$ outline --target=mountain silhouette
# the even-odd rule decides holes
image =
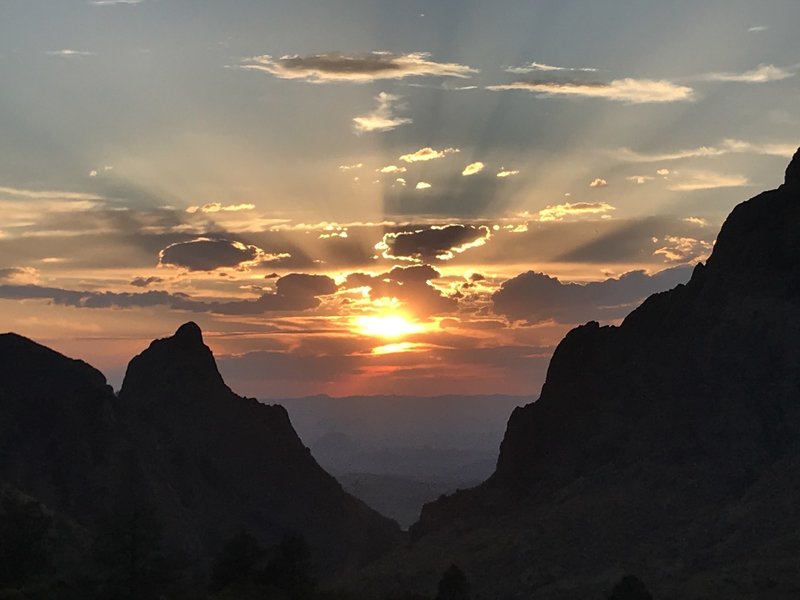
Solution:
[[[0,335],[0,482],[32,497],[56,513],[88,529],[111,512],[152,507],[164,529],[165,545],[175,554],[204,564],[236,533],[247,530],[266,545],[275,544],[287,533],[301,533],[316,552],[322,569],[341,569],[360,564],[382,553],[400,538],[399,527],[345,492],[336,480],[319,466],[297,436],[284,408],[237,396],[225,384],[196,323],[186,323],[170,338],[157,340],[130,362],[120,393],[115,395],[100,372],[82,361],[73,360],[15,334]]]
[[[495,473],[483,485],[427,504],[412,530],[413,544],[366,571],[359,585],[393,591],[434,590],[434,575],[453,561],[463,567],[484,598],[593,598],[627,573],[635,572],[658,597],[795,598],[800,588],[796,563],[800,542],[800,268],[800,149],[787,169],[784,184],[737,206],[725,221],[707,265],[698,264],[689,283],[650,297],[617,327],[592,322],[572,330],[556,348],[539,400],[514,411],[508,424]]]

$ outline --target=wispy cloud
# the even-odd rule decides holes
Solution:
[[[499,178],[506,178],[518,175],[521,172],[518,170],[512,170],[503,168],[498,172],[496,176]]]
[[[234,212],[253,210],[256,208],[254,204],[247,203],[228,205],[224,205],[220,203],[208,203],[201,206],[191,206],[185,209],[186,212],[192,214],[200,212],[205,213]]]
[[[462,176],[469,176],[474,175],[481,172],[485,167],[485,163],[478,161],[470,164],[466,166],[462,172]]]
[[[355,163],[357,164],[344,165],[340,165],[339,164],[338,169],[342,171],[351,171],[349,170],[359,169],[363,167],[363,163]]]
[[[749,185],[749,181],[746,177],[739,175],[730,175],[704,171],[696,171],[688,173],[681,172],[681,179],[673,182],[666,188],[672,191],[693,191],[734,187],[741,187]]]
[[[611,211],[616,210],[614,206],[603,202],[590,203],[582,202],[576,203],[566,203],[557,205],[549,206],[539,211],[538,216],[538,220],[543,222],[552,221],[560,221],[572,217],[582,217],[600,215],[604,215]]]
[[[136,5],[141,4],[144,0],[92,0],[88,3],[95,6],[102,6],[125,5]]]
[[[364,115],[358,116],[353,118],[354,126],[358,133],[371,132],[383,132],[393,130],[400,126],[412,123],[413,119],[401,117],[396,115],[396,111],[403,108],[399,103],[401,97],[383,92],[382,92],[376,96],[376,106],[374,110]]]
[[[768,26],[759,25],[757,26],[753,26],[747,29],[747,32],[752,33],[756,33],[763,32],[768,30]]]
[[[100,195],[78,192],[47,190],[33,190],[21,188],[4,187],[0,187],[0,195],[10,196],[40,200],[58,200],[62,199],[69,200],[98,201],[103,199]]]
[[[447,148],[440,150],[436,150],[430,147],[426,147],[420,149],[415,152],[403,155],[399,157],[399,160],[409,163],[423,162],[442,158],[449,154],[459,153],[461,149],[455,148]]]
[[[726,82],[755,83],[764,83],[783,80],[795,76],[795,72],[791,69],[779,67],[771,64],[760,64],[756,68],[742,72],[714,72],[702,75],[698,78],[703,81]]]
[[[632,104],[655,103],[666,103],[693,100],[694,92],[692,88],[674,83],[666,80],[658,80],[626,78],[612,81],[608,83],[601,82],[553,81],[542,80],[536,81],[521,81],[498,85],[489,86],[488,89],[497,91],[514,90],[521,90],[531,92],[543,97],[553,97],[557,96],[595,98]]]
[[[372,52],[364,54],[350,54],[334,52],[305,56],[289,55],[276,59],[268,55],[257,56],[247,60],[241,68],[266,72],[283,79],[293,79],[316,83],[350,82],[355,83],[364,83],[378,80],[399,79],[415,76],[441,76],[463,78],[468,78],[479,70],[456,63],[439,63],[430,59],[430,54],[421,52],[402,54],[386,52]]]
[[[642,153],[627,148],[623,148],[616,152],[617,156],[623,160],[635,162],[652,162],[669,161],[689,158],[714,157],[737,153],[748,153],[789,158],[793,155],[797,148],[796,144],[784,143],[755,143],[734,139],[725,139],[720,144],[713,146],[703,146],[669,152]]]
[[[519,74],[523,74],[537,71],[546,72],[597,72],[599,69],[587,67],[569,67],[555,66],[536,62],[532,62],[526,65],[505,67],[505,71],[510,73]]]
[[[78,50],[70,49],[61,49],[59,50],[47,51],[46,54],[53,56],[70,57],[74,57],[91,56],[96,54],[94,52]]]
[[[708,258],[713,248],[713,244],[705,241],[689,237],[684,237],[668,235],[664,237],[661,241],[664,245],[653,252],[654,255],[660,255],[664,257],[665,261],[669,263],[678,264],[696,261],[702,261]],[[656,238],[655,243],[660,242]]]
[[[646,176],[636,175],[634,176],[630,176],[626,178],[627,180],[635,183],[639,185],[645,184],[647,182],[655,178],[651,176]]]
[[[590,182],[589,187],[594,188],[607,187],[608,183],[606,179],[600,178],[596,178]]]

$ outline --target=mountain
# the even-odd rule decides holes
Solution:
[[[266,545],[276,544],[285,533],[302,532],[323,569],[342,569],[361,564],[385,551],[400,538],[399,527],[345,492],[336,480],[319,466],[297,436],[284,408],[237,396],[225,385],[197,324],[187,322],[170,338],[157,340],[130,362],[120,393],[116,397],[101,373],[82,361],[72,360],[16,334],[0,335],[0,482],[32,497],[57,514],[66,516],[90,531],[110,513],[152,508],[164,529],[165,545],[171,553],[205,564],[233,534],[246,530]]]
[[[783,185],[737,206],[726,220],[707,264],[697,266],[689,283],[649,298],[616,328],[591,322],[570,332],[556,349],[539,399],[511,414],[495,472],[484,484],[425,505],[419,522],[411,528],[414,543],[361,574],[362,588],[431,592],[437,575],[453,562],[464,568],[479,598],[598,598],[626,573],[635,573],[658,598],[796,598],[800,592],[800,573],[795,566],[800,548],[800,367],[800,150],[788,167]]]

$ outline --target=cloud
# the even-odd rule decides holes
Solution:
[[[383,174],[398,174],[405,173],[408,169],[405,167],[394,165],[389,165],[376,170]]]
[[[664,168],[660,169],[659,169],[655,172],[660,176],[667,177],[672,172],[668,169]]]
[[[760,64],[756,68],[739,73],[735,72],[720,72],[710,73],[700,76],[699,79],[704,81],[723,82],[758,83],[765,83],[787,79],[796,76],[793,71],[770,64]]]
[[[597,178],[592,181],[591,181],[589,185],[592,188],[608,187],[608,182],[604,179],[600,178]]]
[[[408,184],[404,178],[397,178],[396,181],[398,184],[404,187]]]
[[[416,184],[415,189],[418,190],[422,190],[429,189],[433,186],[430,183],[422,181],[421,181]]]
[[[39,276],[39,273],[37,269],[30,267],[11,267],[9,268],[0,268],[0,281],[31,282],[38,280]]]
[[[462,172],[462,176],[469,176],[474,175],[481,172],[485,167],[485,163],[478,161],[470,164],[466,166]]]
[[[98,173],[97,170],[91,170],[89,173],[89,177],[93,178],[97,177]]]
[[[393,130],[400,126],[412,123],[413,119],[396,116],[395,112],[403,107],[399,103],[401,97],[390,94],[381,91],[376,98],[376,107],[372,112],[359,116],[353,117],[354,127],[358,133],[371,132],[383,132]]]
[[[94,52],[69,49],[60,49],[62,50],[48,51],[45,53],[48,55],[54,56],[69,57],[73,57],[92,56],[96,54]]]
[[[697,171],[690,173],[682,173],[683,179],[672,183],[666,188],[672,191],[694,191],[711,189],[748,186],[750,182],[746,177],[739,175],[729,175],[712,172],[702,171]]]
[[[159,266],[168,266],[185,268],[191,271],[209,271],[221,268],[229,268],[246,269],[261,263],[276,260],[290,255],[286,254],[274,255],[265,253],[261,248],[253,245],[246,245],[240,242],[222,239],[199,238],[190,241],[171,244],[159,252]]]
[[[0,298],[18,300],[24,299],[37,300],[49,300],[58,305],[92,309],[116,308],[120,309],[162,306],[175,310],[199,313],[211,313],[225,315],[255,315],[276,311],[303,311],[318,307],[320,303],[319,297],[336,293],[336,283],[328,276],[293,273],[277,279],[275,293],[266,293],[255,299],[239,300],[223,302],[204,302],[195,300],[184,294],[173,294],[163,291],[152,290],[147,292],[127,293],[67,290],[33,285],[0,285]]]
[[[676,267],[651,275],[641,271],[632,271],[619,277],[586,284],[566,283],[542,273],[529,271],[503,283],[500,289],[492,295],[493,308],[495,312],[513,320],[534,323],[552,320],[562,323],[580,323],[592,320],[604,320],[620,318],[651,294],[669,289],[688,280],[692,271],[692,267]]]
[[[756,33],[763,32],[768,30],[767,26],[760,25],[758,26],[753,26],[747,29],[747,32],[752,33]]]
[[[148,287],[152,284],[156,284],[161,283],[164,281],[161,277],[151,276],[149,277],[136,277],[131,281],[129,285],[142,288]]]
[[[45,190],[32,190],[20,188],[0,187],[0,195],[12,196],[37,200],[66,200],[89,201],[98,201],[104,198],[96,194],[78,192]]]
[[[484,245],[491,237],[491,233],[488,227],[471,225],[453,224],[442,226],[431,226],[410,231],[404,231],[392,232],[384,234],[382,241],[375,245],[375,249],[381,252],[382,257],[389,259],[422,262],[428,262],[434,260],[450,260],[457,254],[462,253],[469,249]]]
[[[543,222],[554,221],[561,221],[570,217],[579,217],[599,215],[603,215],[611,211],[615,210],[615,207],[603,202],[592,203],[580,202],[578,203],[566,203],[557,205],[549,206],[539,211],[538,216],[538,220]]]
[[[452,63],[440,63],[430,60],[430,54],[421,52],[404,54],[396,54],[388,52],[372,52],[364,54],[350,54],[334,52],[306,56],[290,55],[275,59],[268,55],[254,57],[244,64],[241,68],[266,72],[282,79],[292,79],[315,83],[325,83],[342,82],[363,83],[380,80],[399,79],[415,76],[441,76],[463,78],[468,78],[479,71],[468,66]]]
[[[692,88],[676,84],[666,80],[658,80],[626,78],[604,83],[600,82],[552,81],[541,80],[537,81],[521,81],[498,85],[490,86],[486,89],[499,91],[510,90],[523,90],[538,94],[542,97],[550,97],[557,96],[595,98],[623,102],[631,104],[679,102],[693,100],[694,92]]]
[[[506,178],[518,175],[520,171],[518,170],[512,170],[500,169],[502,170],[498,172],[496,176],[499,178]]]
[[[669,236],[665,236],[662,241],[665,245],[654,251],[653,255],[662,255],[667,263],[686,263],[706,260],[710,254],[713,248],[713,244],[705,241],[689,237]]]
[[[690,216],[683,219],[686,222],[700,227],[704,227],[708,225],[707,220],[703,218]]]
[[[626,148],[621,149],[615,153],[620,159],[635,162],[651,162],[670,161],[691,158],[698,158],[715,157],[738,153],[747,153],[788,158],[792,157],[797,148],[796,143],[755,143],[734,139],[725,139],[720,144],[713,146],[703,146],[669,152],[642,153]]]
[[[551,65],[534,62],[532,62],[526,65],[506,67],[505,71],[510,73],[519,74],[523,74],[536,71],[551,72],[562,72],[566,71],[571,72],[596,72],[599,70],[595,68],[580,67],[576,68],[555,66]]]
[[[249,203],[245,203],[232,205],[223,205],[220,203],[208,203],[201,206],[191,206],[185,209],[186,212],[192,214],[199,212],[206,213],[231,212],[238,212],[256,209],[255,205]]]
[[[363,167],[363,163],[355,163],[357,164],[345,165],[340,165],[339,164],[338,169],[342,171],[348,171],[356,169],[359,169]]]
[[[401,302],[416,316],[424,317],[451,312],[457,307],[457,300],[446,296],[430,284],[431,281],[440,278],[441,273],[429,265],[420,265],[408,267],[394,267],[390,271],[375,276],[363,273],[355,273],[348,275],[342,287],[348,289],[368,287],[370,299],[395,298]]]
[[[638,175],[636,176],[630,176],[626,178],[627,180],[635,183],[638,185],[646,184],[645,183],[654,179],[652,176],[644,176]]]
[[[460,149],[456,148],[445,148],[441,150],[436,150],[430,147],[426,147],[420,149],[415,152],[403,155],[399,157],[399,160],[409,163],[422,162],[443,158],[447,155],[460,152]]]

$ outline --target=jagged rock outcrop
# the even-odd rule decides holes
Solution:
[[[429,590],[436,567],[455,561],[470,574],[483,598],[560,598],[597,597],[624,573],[634,572],[647,582],[656,597],[793,598],[800,589],[800,575],[794,566],[800,541],[800,237],[800,150],[788,168],[784,184],[737,206],[726,221],[706,266],[698,265],[689,283],[649,298],[617,328],[590,323],[570,332],[555,351],[539,401],[514,411],[507,428],[495,474],[481,486],[428,504],[412,530],[413,546],[363,575],[372,587]],[[407,565],[392,576],[389,563]]]
[[[154,509],[165,530],[165,546],[172,553],[204,564],[231,536],[243,530],[254,534],[265,546],[275,543],[287,532],[302,532],[317,553],[315,558],[323,569],[342,569],[375,558],[400,538],[399,527],[343,491],[340,485],[318,465],[297,436],[283,407],[266,405],[234,394],[224,383],[197,324],[187,322],[170,338],[157,340],[131,362],[118,398],[98,370],[81,361],[73,360],[15,334],[0,335],[0,483],[6,483],[37,499],[50,509],[85,526],[88,540],[96,521],[114,512],[140,508]]]

